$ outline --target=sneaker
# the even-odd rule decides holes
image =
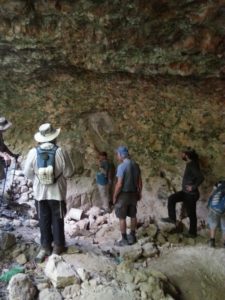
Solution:
[[[212,239],[212,238],[208,240],[208,246],[214,248],[215,246],[215,239]]]
[[[45,259],[47,257],[51,255],[51,249],[43,248],[41,248],[38,254],[35,259],[35,262],[38,263],[42,263]]]
[[[132,245],[136,243],[137,241],[136,236],[133,234],[128,234],[127,237],[127,241],[129,245]]]
[[[124,246],[128,246],[129,244],[128,245],[128,240],[123,238],[120,240],[115,242],[115,246],[122,247]]]
[[[53,252],[51,253],[59,255],[66,251],[67,250],[65,246],[60,246],[54,245],[53,250]]]
[[[162,223],[163,222],[175,224],[176,222],[170,218],[168,217],[166,218],[161,218]]]

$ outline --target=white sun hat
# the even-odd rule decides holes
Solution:
[[[8,121],[7,120],[5,117],[0,117],[0,131],[4,131],[8,129],[10,126],[11,128],[12,123]]]
[[[38,142],[41,143],[48,142],[52,141],[57,138],[59,134],[61,129],[60,128],[56,129],[54,129],[50,123],[44,123],[39,127],[39,131],[34,135],[34,139]]]

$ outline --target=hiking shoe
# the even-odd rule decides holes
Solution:
[[[127,241],[129,245],[132,245],[136,243],[137,241],[136,236],[133,234],[128,234],[127,237]]]
[[[38,263],[42,263],[45,259],[46,258],[51,255],[51,249],[49,249],[41,248],[38,254],[35,259],[35,262]]]
[[[101,212],[103,215],[108,213],[112,213],[111,212],[110,208],[101,208]]]
[[[60,246],[54,245],[53,250],[53,252],[51,253],[59,255],[64,252],[66,252],[66,250],[67,250],[65,246]]]
[[[208,246],[214,248],[215,246],[215,239],[209,239],[208,242]]]
[[[163,222],[175,224],[176,222],[170,218],[168,217],[166,218],[161,218],[162,223]]]
[[[128,240],[123,238],[120,240],[115,242],[115,246],[123,247],[124,246],[128,246],[129,244],[128,245]]]

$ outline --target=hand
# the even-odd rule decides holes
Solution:
[[[5,159],[5,166],[8,167],[11,165],[11,159],[7,157],[7,159]]]
[[[142,193],[140,192],[139,191],[137,201],[140,201],[142,197]]]
[[[21,154],[19,152],[18,154],[14,154],[14,157],[17,162],[18,160],[18,159]]]
[[[7,167],[9,167],[11,163],[11,157],[8,153],[4,152],[2,155],[2,156],[4,160],[6,168]]]
[[[192,190],[192,186],[190,185],[186,185],[185,187],[188,192],[191,192]]]

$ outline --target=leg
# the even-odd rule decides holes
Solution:
[[[196,203],[198,199],[199,196],[186,194],[185,197],[185,208],[186,206],[188,216],[190,221],[189,234],[195,236],[197,235],[197,222],[196,207]]]
[[[137,227],[137,218],[135,217],[133,218],[131,218],[131,232],[135,232]]]
[[[210,238],[208,242],[209,246],[211,247],[215,247],[215,243],[216,227],[217,229],[219,218],[218,220],[218,215],[217,215],[212,211],[210,209],[208,216],[208,220],[209,230],[210,228],[209,232]],[[222,224],[221,225],[222,227]]]
[[[115,245],[119,246],[123,246],[128,245],[127,239],[127,235],[126,230],[127,229],[126,222],[127,210],[126,195],[125,193],[121,193],[118,198],[117,202],[115,205],[115,213],[117,217],[118,219],[119,217],[120,228],[122,239],[118,241],[116,241]]]
[[[184,192],[180,191],[175,193],[170,196],[169,195],[168,202],[168,213],[169,219],[170,219],[176,223],[176,203],[184,201]]]
[[[98,185],[99,195],[100,195],[101,203],[102,207],[107,211],[109,210],[109,186],[108,184],[106,185]]]
[[[224,215],[220,217],[221,229],[221,230],[223,234],[223,245],[225,248],[225,216]]]
[[[48,204],[48,202],[47,200],[43,200],[41,201],[36,201],[36,205],[38,214],[40,230],[41,238],[41,246],[45,249],[51,249],[51,245],[53,240],[51,225],[51,220],[52,222],[51,215],[51,209]]]
[[[131,219],[131,232],[133,232],[135,233],[137,225],[137,216],[136,218],[137,212],[137,201],[138,195],[135,193],[131,193],[127,195],[129,195],[129,198],[127,200],[128,205],[127,214]]]
[[[127,237],[129,245],[135,244],[137,240],[136,237],[137,219],[136,215],[137,213],[137,203],[138,195],[135,193],[131,193],[130,196],[129,203],[131,203],[128,207],[128,215],[131,219],[131,231],[129,235]]]
[[[109,186],[108,184],[104,186],[104,190],[103,201],[103,207],[106,211],[107,213],[109,210],[109,199],[110,201],[109,192]]]
[[[39,263],[43,262],[47,256],[51,255],[52,251],[52,240],[53,240],[51,228],[51,210],[46,199],[41,201],[35,201],[39,222],[39,224],[41,236],[40,243],[41,241],[41,248],[35,259],[36,262]]]
[[[118,246],[127,246],[128,244],[126,230],[127,226],[126,225],[126,219],[121,219],[120,217],[119,221],[120,225],[120,229],[122,237],[122,239],[115,242],[115,245]]]
[[[64,215],[65,207],[65,203],[64,201],[48,200],[51,208],[52,220],[52,229],[54,245],[54,249],[58,247],[64,250],[65,244],[64,222]],[[64,251],[60,251],[58,252],[62,252]]]
[[[125,234],[126,236],[126,227],[127,229],[126,223],[126,219],[119,219],[120,226],[120,230],[123,238],[124,236]]]

